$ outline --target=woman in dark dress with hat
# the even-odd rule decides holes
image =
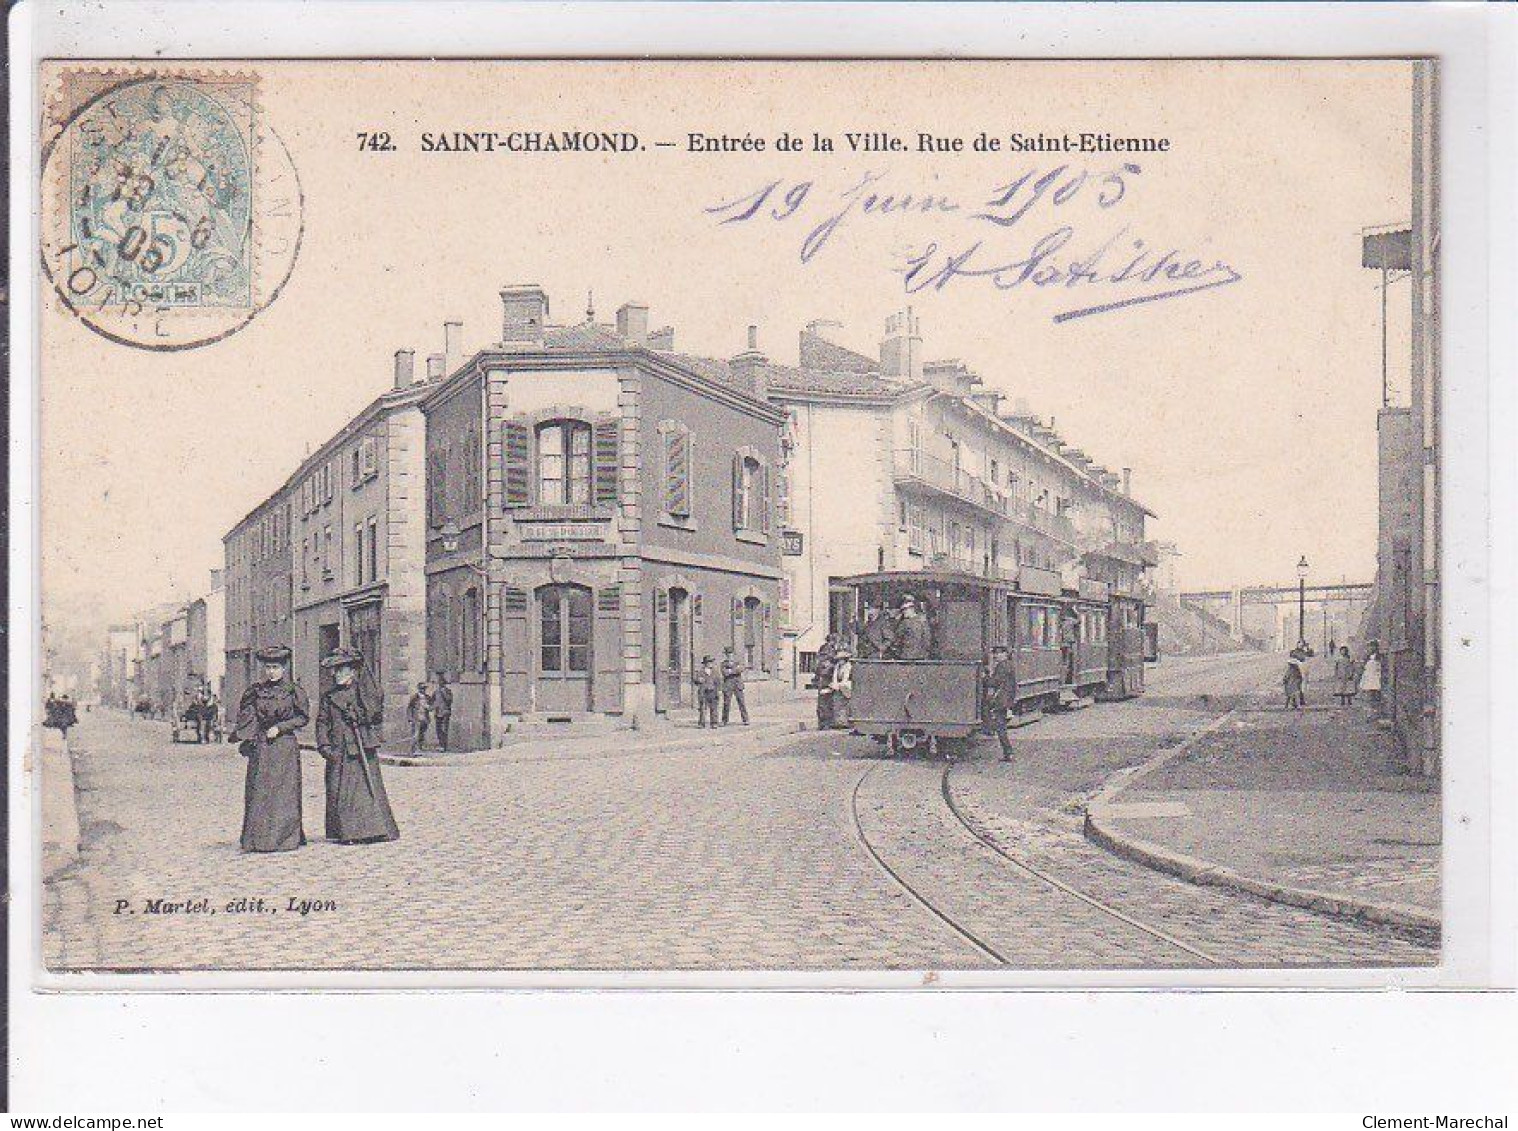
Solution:
[[[321,695],[315,732],[319,751],[326,761],[326,836],[338,843],[363,843],[398,840],[399,831],[388,802],[377,757],[379,730],[383,722],[382,696],[364,671],[362,654],[343,647],[323,660],[323,667],[332,671],[333,685]]]
[[[302,824],[300,754],[297,732],[309,722],[309,699],[290,677],[290,649],[280,647],[258,651],[257,658],[264,666],[263,679],[246,690],[239,703],[237,721],[233,736],[248,759],[241,847],[248,852],[275,852],[292,850],[305,844]]]

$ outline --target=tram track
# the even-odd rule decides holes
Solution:
[[[1227,966],[1225,961],[1202,947],[1127,912],[1117,906],[1070,883],[1036,863],[1008,850],[979,828],[956,799],[952,783],[955,762],[944,764],[936,782],[941,800],[953,826],[994,858],[998,865],[1027,882],[1041,886],[1059,899],[1074,900],[1105,921],[1142,935],[1165,948],[1185,955],[1189,963],[1215,967]],[[941,904],[953,901],[936,900],[925,884],[913,882],[899,865],[894,867],[880,847],[871,841],[861,814],[861,796],[870,780],[885,767],[879,762],[865,769],[855,781],[850,794],[850,813],[856,839],[880,872],[910,899],[982,956],[1002,967],[1021,966],[985,937],[985,930],[970,925]],[[1188,694],[1192,673],[1186,672],[1177,683],[1181,685],[1167,689],[1171,694]],[[1254,657],[1240,657],[1227,664],[1231,668],[1252,662]]]
[[[881,768],[877,765],[867,768],[857,779],[851,792],[850,803],[851,814],[855,835],[863,849],[881,871],[916,903],[972,947],[1001,966],[1013,965],[1009,959],[938,907],[886,861],[878,849],[871,843],[861,820],[859,808],[859,796],[864,783]]]
[[[1080,890],[1027,861],[1012,854],[977,829],[955,800],[950,782],[954,763],[948,763],[943,768],[940,778],[940,791],[948,809],[960,826],[979,843],[1019,871],[1107,916],[1212,966],[1225,965],[1221,959],[1154,926],[1131,916],[1107,902]]]

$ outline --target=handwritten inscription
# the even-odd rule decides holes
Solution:
[[[868,172],[835,190],[815,180],[772,179],[704,209],[720,225],[774,225],[802,233],[797,254],[804,265],[816,260],[849,224],[886,222],[907,216],[926,217],[943,226],[943,235],[908,245],[890,266],[908,295],[977,283],[1005,292],[1047,291],[1080,294],[1080,300],[1053,314],[1057,323],[1198,293],[1242,281],[1242,272],[1219,257],[1197,254],[1139,233],[1121,219],[1122,206],[1141,182],[1143,167],[1130,161],[1099,168],[1080,168],[1067,164],[1024,170],[982,195],[963,199],[938,191],[922,191],[896,185],[885,172]],[[1086,234],[1094,216],[1098,235]]]

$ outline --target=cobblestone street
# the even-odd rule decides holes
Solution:
[[[80,860],[45,889],[45,959],[52,969],[634,969],[1109,968],[1431,963],[1438,951],[1377,930],[1182,882],[1112,856],[1081,838],[1081,800],[1111,774],[1183,739],[1277,672],[1275,657],[1247,656],[1205,660],[1170,659],[1151,669],[1150,693],[1139,700],[1050,717],[1015,733],[1018,761],[1003,766],[985,742],[960,762],[885,761],[870,740],[839,734],[728,731],[710,747],[681,743],[661,751],[635,735],[620,736],[600,757],[531,756],[495,764],[384,768],[403,838],[392,844],[349,848],[322,841],[319,761],[305,759],[307,848],[280,856],[245,855],[236,846],[244,764],[233,746],[171,745],[162,726],[108,714],[87,716],[74,742],[82,831]],[[155,898],[199,909],[157,915],[146,910]]]

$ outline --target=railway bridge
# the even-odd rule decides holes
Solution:
[[[1330,642],[1343,643],[1354,637],[1372,600],[1374,586],[1368,582],[1344,582],[1333,584],[1304,585],[1258,585],[1185,591],[1178,594],[1181,604],[1213,619],[1240,643],[1262,649],[1289,647],[1300,635],[1321,652]],[[1299,627],[1299,607],[1303,610]]]

